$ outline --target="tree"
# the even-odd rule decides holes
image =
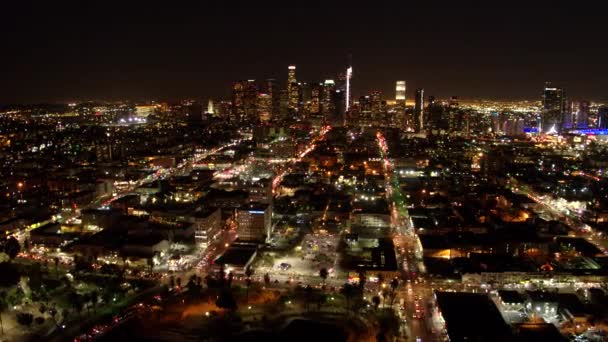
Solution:
[[[96,312],[96,306],[99,300],[99,294],[97,290],[93,290],[90,294],[90,297],[92,304],[94,312]]]
[[[33,315],[30,313],[18,313],[16,316],[17,321],[19,324],[24,326],[27,327],[31,326],[32,323],[34,319]]]
[[[346,301],[346,310],[349,310],[350,306],[350,301],[355,295],[356,290],[354,286],[353,285],[349,283],[345,283],[341,289],[340,288],[340,293],[345,297]]]
[[[271,280],[269,275],[270,274],[266,273],[264,275],[264,281],[266,285],[269,285]]]
[[[2,312],[8,308],[8,302],[7,304],[6,298],[7,296],[5,292],[0,292],[0,336],[4,336],[3,322],[2,319]]]
[[[216,305],[220,308],[225,309],[232,311],[236,311],[237,307],[237,304],[235,299],[230,289],[222,289],[216,301]]]
[[[172,274],[169,279],[169,285],[172,290],[175,286],[175,278]]]
[[[363,270],[359,270],[358,273],[359,278],[359,282],[358,284],[360,289],[362,290],[365,288],[366,280],[367,280],[365,271]]]
[[[381,300],[379,296],[376,295],[372,297],[372,302],[374,306],[374,309],[377,310],[380,304]]]
[[[11,236],[6,240],[4,247],[4,252],[9,256],[10,260],[13,260],[19,253],[21,249],[21,247],[18,240],[15,237]]]
[[[2,262],[4,263],[0,263],[0,277],[0,287],[11,287],[19,283],[20,277],[19,273],[16,267],[12,264],[7,262]]]
[[[319,275],[322,279],[324,286],[325,284],[326,280],[329,274],[328,270],[325,268],[321,268],[319,272]]]
[[[58,272],[58,267],[60,260],[58,257],[55,257],[53,258],[54,264],[55,275],[57,276]]]
[[[391,303],[391,307],[393,304],[394,300],[396,296],[396,291],[399,285],[399,281],[397,278],[393,278],[393,279],[390,284],[392,290]]]

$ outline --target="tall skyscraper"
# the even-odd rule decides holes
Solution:
[[[398,127],[402,127],[407,130],[412,124],[408,119],[406,115],[406,81],[396,81],[395,92],[395,105],[393,114],[389,121],[390,121],[390,124]]]
[[[207,114],[215,115],[215,111],[213,101],[212,99],[209,99],[207,109]]]
[[[351,65],[347,68],[346,75],[346,93],[345,106],[345,110],[347,113],[350,108],[351,92],[351,82],[352,74],[353,70]]]
[[[311,96],[310,113],[313,114],[319,114],[320,112],[322,98],[323,86],[322,84],[317,82],[313,82],[310,87],[311,91]]]
[[[244,107],[245,116],[247,120],[256,121],[258,118],[257,108],[258,102],[258,88],[255,80],[248,80],[245,84],[243,105]]]
[[[287,91],[289,99],[289,109],[297,109],[299,100],[299,93],[297,81],[296,76],[296,66],[290,65],[288,68]]]
[[[424,125],[424,117],[423,113],[424,109],[424,90],[423,88],[419,88],[417,89],[416,90],[415,97],[414,116],[417,123],[416,126],[416,130],[419,131],[423,129]]]
[[[266,80],[266,86],[265,93],[269,95],[271,103],[271,117],[276,120],[280,114],[280,90],[279,85],[276,80],[271,78]]]
[[[272,98],[269,94],[263,93],[258,94],[257,113],[257,118],[262,122],[266,122],[271,120],[272,114]]]
[[[597,118],[598,116],[597,123],[597,127],[601,129],[608,129],[608,106],[602,106],[598,108],[598,113]]]
[[[372,121],[375,123],[381,122],[383,118],[382,107],[382,93],[379,91],[372,91],[371,94],[371,111]]]
[[[396,96],[395,98],[396,102],[403,102],[405,105],[406,97],[406,81],[396,81]]]
[[[334,111],[332,97],[333,99],[333,94],[335,90],[335,81],[330,79],[324,81],[323,88],[323,93],[322,97],[321,110],[323,117],[324,123],[329,123],[331,114],[332,115]]]
[[[590,104],[589,101],[580,101],[578,105],[578,110],[576,114],[576,128],[580,129],[584,129],[588,127],[588,121]]]
[[[246,81],[241,81],[234,82],[232,92],[232,119],[239,122],[242,121],[245,115],[244,104],[245,91]]]
[[[330,116],[330,124],[333,126],[343,126],[345,122],[345,92],[339,89],[337,89],[332,92],[332,100],[331,98],[333,112]]]
[[[542,123],[541,127],[543,132],[547,133],[548,132],[555,133],[561,130],[565,112],[566,112],[566,103],[565,92],[561,87],[555,86],[549,82],[546,82],[543,93],[543,110],[541,119]]]

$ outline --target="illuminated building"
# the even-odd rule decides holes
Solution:
[[[348,112],[350,108],[351,90],[351,83],[350,83],[352,76],[352,70],[353,72],[352,66],[347,67],[346,76],[346,92],[345,107],[345,111]]]
[[[370,96],[371,100],[371,111],[372,121],[375,123],[381,122],[384,117],[382,110],[382,95],[380,91],[372,91]]]
[[[207,109],[207,113],[212,115],[216,113],[215,112],[213,101],[212,99],[209,99]]]
[[[372,107],[371,100],[370,96],[366,95],[368,96],[361,96],[359,100],[359,107],[360,113],[359,118],[360,124],[366,126],[371,124],[372,118]]]
[[[272,114],[272,99],[270,95],[264,93],[260,93],[257,99],[258,100],[257,107],[257,116],[260,121],[265,122],[270,121]]]
[[[266,87],[265,92],[269,95],[271,103],[271,117],[276,120],[280,114],[280,90],[278,84],[276,80],[271,78],[266,80]]]
[[[424,126],[424,117],[423,113],[424,109],[424,89],[419,87],[416,91],[415,96],[414,115],[417,122],[416,129],[418,131],[422,130]]]
[[[299,100],[299,91],[297,82],[296,77],[296,66],[292,65],[288,67],[287,91],[288,95],[288,105],[290,109],[297,109]]]
[[[600,129],[608,129],[608,106],[602,106],[598,108],[598,113],[597,118],[598,116],[597,127]]]
[[[406,97],[406,81],[396,81],[396,95],[395,99],[397,103],[401,102],[405,105]]]
[[[333,91],[331,99],[333,112],[331,113],[330,120],[330,124],[333,126],[343,126],[344,124],[345,116],[344,118],[345,110],[344,112],[345,106],[345,92],[338,89]]]
[[[255,80],[247,80],[244,91],[244,97],[243,101],[244,111],[245,117],[249,120],[253,120],[257,119],[258,89]]]
[[[330,117],[334,111],[333,101],[332,100],[333,94],[335,90],[335,84],[334,80],[325,80],[323,87],[322,101],[321,106],[321,112],[323,116],[324,122],[328,122]]]
[[[221,231],[222,222],[221,217],[221,210],[217,208],[211,208],[198,211],[193,214],[190,219],[194,227],[195,233],[195,242],[201,246],[206,247],[216,239]]]
[[[153,114],[155,110],[155,106],[153,105],[139,105],[135,107],[135,115],[139,117],[147,117],[152,114]]]
[[[239,239],[247,241],[266,241],[271,236],[271,222],[272,210],[270,205],[264,204],[252,204],[238,209],[236,214],[237,228],[237,232]]]
[[[576,114],[576,128],[580,129],[582,128],[583,129],[588,127],[588,123],[589,111],[590,103],[587,101],[580,101],[578,106],[578,110]]]
[[[310,108],[310,113],[313,114],[319,114],[320,112],[322,98],[322,94],[323,90],[322,84],[316,83],[312,83],[310,89],[311,89]]]
[[[546,82],[544,88],[542,101],[543,107],[541,121],[542,122],[541,127],[543,132],[558,132],[562,129],[563,118],[565,111],[565,104],[566,104],[564,91],[561,87],[553,86],[550,82]]]
[[[233,120],[238,121],[242,121],[245,116],[244,102],[246,81],[237,81],[233,83],[232,96],[232,116]]]

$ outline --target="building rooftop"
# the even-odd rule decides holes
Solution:
[[[445,292],[436,292],[435,294],[439,308],[444,319],[449,337],[451,342],[468,341],[511,341],[513,338],[510,328],[505,322],[496,306],[488,296],[484,294],[467,293]]]

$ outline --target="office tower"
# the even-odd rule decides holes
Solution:
[[[580,101],[578,106],[578,110],[576,114],[576,128],[580,129],[584,129],[588,127],[588,121],[590,104],[589,101]]]
[[[257,100],[258,100],[257,107],[257,118],[262,122],[266,122],[271,120],[272,114],[272,99],[270,95],[265,93],[259,93]]]
[[[363,126],[367,126],[371,125],[372,119],[372,110],[371,97],[368,95],[364,96],[359,97],[359,124]]]
[[[371,100],[371,113],[372,121],[375,123],[381,121],[382,117],[382,95],[380,91],[372,91],[370,96]]]
[[[566,105],[565,91],[560,87],[554,86],[550,82],[546,82],[544,88],[542,101],[543,103],[543,107],[541,120],[542,122],[541,126],[542,132],[547,133],[547,132],[556,133],[560,131],[562,127],[564,113],[566,112],[565,104]]]
[[[351,85],[352,71],[352,66],[347,67],[346,76],[346,86],[345,111],[348,112],[350,108],[351,90]]]
[[[256,121],[258,117],[257,109],[258,99],[257,100],[258,92],[258,88],[255,80],[248,80],[245,84],[243,101],[244,113],[246,119],[252,121]]]
[[[332,99],[335,88],[335,84],[334,80],[324,80],[321,108],[321,112],[323,116],[324,123],[329,123],[330,117],[334,111],[333,103]]]
[[[344,125],[345,119],[345,92],[336,88],[331,95],[332,97],[331,99],[333,112],[330,117],[330,125],[338,127]]]
[[[416,126],[416,130],[419,131],[423,129],[424,125],[424,117],[423,113],[424,109],[424,89],[422,88],[418,88],[417,90],[416,88],[415,99],[414,114],[416,122],[417,122]]]
[[[447,130],[448,126],[448,121],[446,117],[446,107],[440,102],[435,102],[433,97],[433,99],[429,101],[429,105],[427,107],[427,116],[428,114],[427,125],[428,129],[438,132],[442,130]]]
[[[464,121],[464,113],[459,108],[458,100],[456,96],[452,96],[448,103],[447,112],[447,120],[448,130],[451,132],[459,132],[463,131],[465,122]]]
[[[315,82],[313,82],[310,87],[310,93],[311,91],[310,100],[310,113],[313,114],[319,114],[320,112],[322,96],[323,89],[323,85],[319,83]]]
[[[208,101],[207,110],[207,114],[214,115],[215,113],[215,111],[213,101],[214,100],[210,99]]]
[[[280,89],[278,84],[276,80],[271,78],[266,80],[266,86],[265,93],[268,94],[271,100],[271,119],[277,119],[280,114]]]
[[[396,94],[395,99],[397,103],[401,102],[405,105],[406,99],[406,81],[396,81]]]
[[[272,214],[272,208],[269,204],[254,203],[245,207],[239,208],[236,214],[237,228],[237,232],[239,239],[247,241],[266,241],[270,236],[272,232],[271,218]]]
[[[608,106],[602,106],[598,108],[597,123],[597,127],[601,129],[608,129]]]
[[[288,94],[289,108],[294,110],[298,108],[299,97],[299,93],[298,86],[296,78],[296,66],[290,65],[292,66],[288,66],[287,92]]]
[[[562,117],[562,123],[561,128],[564,129],[570,129],[574,127],[576,123],[576,115],[577,109],[576,111],[577,104],[571,101],[566,101],[563,114]]]
[[[245,116],[244,103],[246,81],[241,80],[234,82],[232,92],[232,120],[239,122],[243,120]]]

